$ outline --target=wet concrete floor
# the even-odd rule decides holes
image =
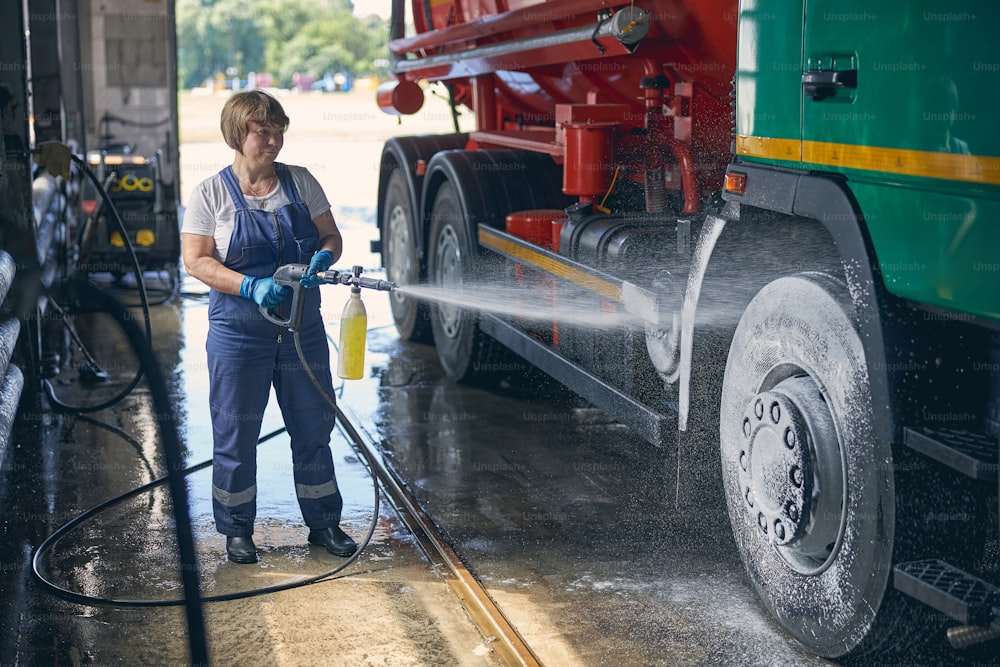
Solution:
[[[339,385],[338,400],[359,422],[519,632],[545,665],[823,665],[772,624],[747,581],[719,506],[676,508],[670,453],[652,447],[561,387],[539,380],[489,390],[455,384],[444,378],[431,347],[400,342],[391,325],[386,294],[364,294],[370,325],[366,377]],[[34,548],[57,527],[87,508],[163,473],[153,412],[141,389],[112,409],[84,417],[42,413],[28,416],[19,442],[0,471],[0,665],[183,665],[188,648],[181,609],[75,605],[42,591],[28,569]],[[496,659],[456,598],[385,503],[371,544],[360,560],[338,579],[277,594],[206,605],[206,623],[215,665],[495,665]],[[89,595],[122,598],[177,598],[180,591],[168,494],[162,487],[102,514],[56,543],[44,566],[52,581]],[[192,514],[205,593],[217,594],[288,581],[334,568],[339,560],[307,544],[293,493],[287,438],[280,434],[259,448],[259,505],[256,540],[263,560],[253,567],[229,564],[212,523],[207,469],[189,477]],[[189,464],[211,456],[204,349],[207,305],[201,284],[185,279],[182,297],[153,309],[156,352],[167,372]],[[134,367],[122,342],[109,335],[112,323],[95,319],[78,322],[81,335],[102,351],[101,362],[119,381],[84,391],[73,373],[58,377],[54,387],[65,400],[93,403],[121,389]],[[365,534],[372,514],[371,482],[357,455],[339,432],[333,442],[339,482],[345,496],[344,526],[358,539]],[[378,265],[366,246],[374,232],[371,209],[337,210],[348,244],[343,264]],[[945,653],[912,657],[900,665],[992,664],[994,659]],[[324,286],[324,312],[334,341],[346,289]],[[280,415],[272,402],[265,414],[264,435],[281,427]]]
[[[669,457],[561,388],[543,380],[535,387],[518,386],[508,391],[457,386],[443,377],[430,348],[400,344],[392,330],[373,334],[373,382],[378,384],[376,404],[355,407],[382,442],[385,454],[483,582],[508,617],[546,665],[793,665],[828,664],[805,653],[772,627],[744,579],[730,536],[719,528],[718,517],[690,517],[678,522],[673,505]]]
[[[89,508],[164,474],[157,422],[144,382],[119,403],[97,413],[76,415],[41,409],[24,415],[2,470],[0,489],[0,665],[179,665],[187,663],[188,643],[183,608],[75,603],[44,591],[31,573],[31,559],[37,546],[62,524]],[[497,660],[441,574],[432,565],[384,498],[371,542],[357,562],[331,580],[282,592],[204,606],[211,660],[217,665],[497,665]],[[182,596],[170,498],[165,484],[99,513],[55,541],[42,559],[40,571],[55,586],[104,600],[175,600]],[[224,538],[215,532],[211,508],[210,467],[189,475],[188,484],[203,595],[222,595],[284,583],[330,571],[343,561],[308,543],[295,497],[287,435],[279,432],[258,449],[258,515],[254,537],[262,559],[257,565],[235,565],[225,559]],[[167,376],[188,466],[211,458],[204,348],[207,303],[201,284],[186,278],[182,285],[184,296],[154,307],[151,314],[155,351]],[[109,317],[100,315],[74,318],[78,334],[113,381],[89,386],[73,371],[87,361],[77,352],[51,384],[58,401],[75,406],[96,405],[119,393],[133,376],[137,363]],[[340,488],[346,498],[342,526],[360,542],[369,529],[374,505],[371,478],[342,432],[335,431],[332,443]],[[273,400],[266,410],[262,435],[281,431],[282,420]],[[348,292],[343,289],[326,300],[333,321]],[[109,284],[124,301],[136,302],[135,293]]]
[[[373,539],[360,559],[336,579],[271,595],[205,605],[205,619],[213,665],[267,665],[356,664],[361,665],[496,664],[458,602],[389,507],[383,507]],[[38,466],[35,454],[21,447],[8,469],[18,472],[4,499],[3,648],[0,663],[7,665],[185,665],[188,646],[185,621],[181,608],[135,608],[116,605],[86,606],[64,601],[41,590],[26,570],[33,546],[65,520],[84,509],[149,478],[136,453],[113,434],[82,420],[56,418],[42,429],[52,436],[44,465]],[[97,516],[54,543],[41,571],[53,584],[88,595],[119,600],[177,599],[181,595],[169,496],[162,487]],[[222,539],[211,524],[207,471],[190,475],[193,515],[203,595],[220,595],[288,582],[335,568],[342,560],[305,543],[305,533],[286,488],[290,480],[275,472],[261,477],[261,514],[255,536],[262,557],[258,565],[234,565],[225,559]],[[333,442],[342,486],[355,497],[343,525],[360,540],[366,533],[371,511],[366,474],[342,436]],[[261,446],[284,454],[281,438]],[[277,459],[262,451],[262,459]]]
[[[338,400],[382,452],[543,664],[556,666],[667,665],[822,665],[771,623],[746,580],[719,507],[676,508],[670,458],[561,387],[541,379],[486,389],[454,384],[445,378],[430,346],[401,343],[391,325],[386,294],[365,294],[370,324],[366,378],[338,385]],[[112,409],[91,415],[35,414],[25,420],[22,443],[5,462],[0,532],[3,548],[0,665],[173,665],[185,662],[187,640],[182,609],[79,605],[44,592],[28,570],[34,548],[61,524],[88,508],[163,473],[156,420],[142,387]],[[372,541],[360,560],[337,579],[276,594],[205,606],[212,661],[220,665],[494,665],[498,662],[440,573],[436,572],[386,502]],[[162,486],[96,516],[55,543],[42,562],[45,575],[54,583],[91,596],[119,599],[175,599],[181,595],[168,493]],[[286,435],[280,433],[259,448],[258,566],[228,564],[211,519],[209,470],[190,474],[191,509],[204,595],[219,595],[293,580],[332,569],[340,560],[307,543],[294,496]],[[153,309],[156,354],[167,371],[189,465],[209,458],[211,451],[203,341],[206,303],[198,283],[187,279],[181,286],[185,296]],[[86,390],[72,373],[53,381],[58,397],[76,404],[93,404],[118,392],[135,367],[110,320],[78,318],[79,332],[118,381]],[[344,526],[359,540],[366,532],[373,508],[371,481],[358,457],[339,430],[333,440],[339,482],[345,496]],[[324,309],[333,341],[346,290],[324,286]],[[272,402],[265,414],[263,435],[281,428],[280,415]],[[359,238],[372,230],[355,228],[353,257],[365,257]],[[953,664],[940,654],[906,664]]]

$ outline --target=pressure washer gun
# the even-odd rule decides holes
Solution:
[[[264,317],[271,322],[287,328],[293,332],[299,330],[304,306],[306,287],[301,284],[301,280],[308,272],[308,265],[292,263],[280,266],[273,275],[273,279],[276,284],[290,288],[292,293],[288,317],[282,318],[276,310],[260,306],[259,310]],[[352,267],[351,271],[335,270],[320,271],[315,274],[323,283],[349,285],[356,288],[367,288],[382,291],[391,291],[396,288],[395,284],[389,281],[361,276],[363,268],[357,265]]]

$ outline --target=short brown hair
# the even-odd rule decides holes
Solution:
[[[229,147],[239,151],[249,131],[247,124],[251,121],[264,125],[277,125],[286,130],[290,122],[281,105],[274,97],[260,90],[255,90],[233,94],[223,107],[220,124],[223,137]]]

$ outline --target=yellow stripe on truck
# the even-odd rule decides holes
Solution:
[[[801,161],[801,140],[787,139],[741,135],[737,135],[736,140],[737,154],[760,158],[797,161]]]
[[[736,139],[737,154],[745,156],[777,160],[799,161],[803,163],[902,175],[994,185],[1000,185],[1000,158],[994,157],[824,142],[808,141],[739,135]]]
[[[478,233],[480,243],[526,264],[536,267],[560,278],[581,286],[606,298],[617,302],[621,302],[621,290],[620,286],[560,262],[528,248],[525,248],[493,234],[488,227],[480,227]]]

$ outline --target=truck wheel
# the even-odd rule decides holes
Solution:
[[[413,208],[407,189],[405,176],[401,170],[397,169],[391,173],[386,187],[381,226],[381,237],[383,241],[383,260],[388,280],[398,285],[413,285],[419,283],[421,278],[417,245],[416,228],[412,219]],[[424,304],[405,297],[398,291],[392,291],[389,297],[391,310],[396,329],[404,341],[431,342],[431,332],[428,307]]]
[[[722,476],[731,524],[744,565],[760,597],[774,618],[793,636],[821,657],[839,657],[857,650],[868,635],[885,596],[891,570],[895,524],[894,481],[890,446],[875,439],[866,360],[847,289],[829,274],[805,273],[775,280],[759,291],[742,314],[729,352],[722,391],[720,421]]]
[[[447,375],[455,381],[464,382],[485,379],[486,371],[495,367],[488,358],[499,346],[480,331],[477,312],[443,301],[435,301],[430,307],[433,336],[439,360]],[[431,211],[428,274],[431,284],[447,288],[460,289],[474,267],[472,262],[476,252],[472,244],[462,207],[453,185],[445,181],[437,191]]]

